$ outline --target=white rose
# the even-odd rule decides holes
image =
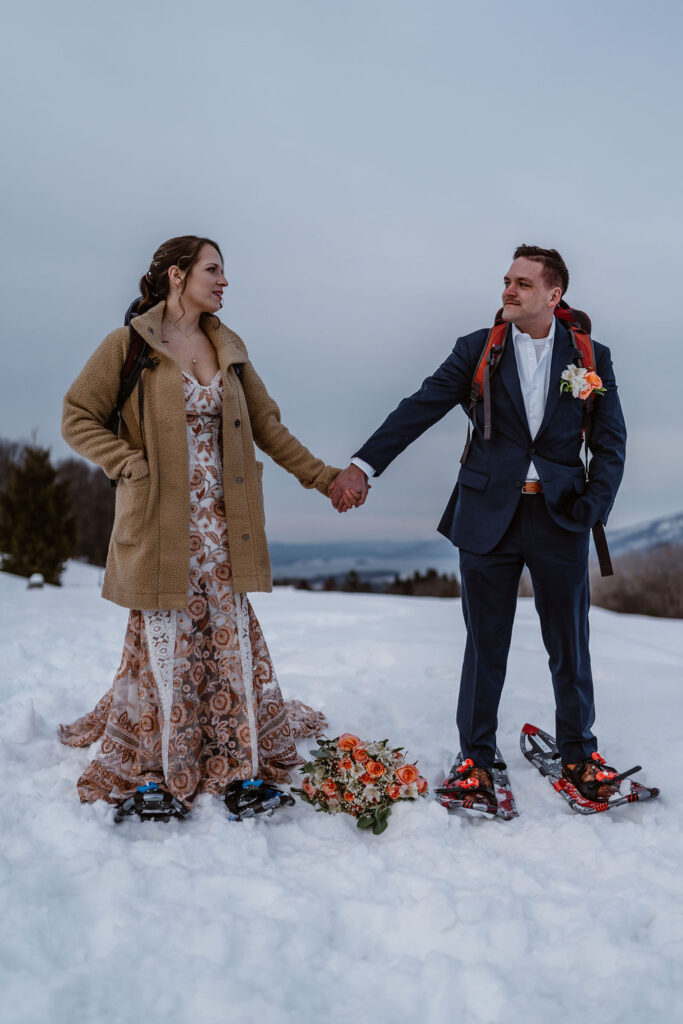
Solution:
[[[364,802],[374,803],[379,801],[381,794],[376,786],[370,784],[364,787],[363,798]]]

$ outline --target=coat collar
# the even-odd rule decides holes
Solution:
[[[238,336],[214,317],[209,314],[203,314],[199,323],[216,350],[222,368],[234,363],[244,363],[248,358],[245,346]],[[156,351],[164,355],[169,356],[161,339],[162,335],[161,327],[166,303],[162,301],[141,315],[133,318],[131,324],[139,335]]]

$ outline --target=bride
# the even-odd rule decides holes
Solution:
[[[261,485],[262,463],[255,460],[255,444],[302,483],[325,494],[339,471],[317,459],[282,425],[279,410],[252,365],[243,341],[217,319],[227,282],[220,247],[208,238],[181,236],[162,243],[143,278],[131,328],[152,350],[137,386],[123,406],[118,435],[105,426],[115,406],[130,336],[128,327],[116,329],[105,338],[68,391],[64,401],[63,436],[75,451],[101,466],[117,484],[115,517],[102,592],[104,597],[130,609],[121,662],[112,686],[89,714],[59,729],[61,741],[83,747],[101,738],[101,747],[77,783],[81,801],[123,802],[142,784],[153,783],[188,806],[202,791],[221,796],[231,782],[257,777],[273,782],[289,782],[289,769],[300,763],[293,739],[323,732],[324,717],[297,701],[284,702],[261,629],[246,593],[272,589]]]

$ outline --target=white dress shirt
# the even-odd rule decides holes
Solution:
[[[536,437],[544,415],[549,384],[555,328],[555,317],[553,316],[549,334],[544,339],[533,339],[527,334],[522,333],[516,325],[512,323],[512,339],[525,409],[532,439]],[[533,462],[530,462],[526,476],[527,480],[538,480],[539,476]]]
[[[551,326],[547,337],[540,339],[533,339],[527,334],[522,333],[516,325],[512,323],[512,340],[526,414],[532,439],[534,439],[540,427],[544,414],[549,384],[555,329],[555,317],[553,316]],[[350,461],[360,468],[368,478],[374,476],[375,470],[367,463],[354,456]],[[532,461],[530,462],[526,476],[526,480],[539,480],[538,474]]]

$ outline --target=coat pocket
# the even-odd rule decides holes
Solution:
[[[470,468],[466,466],[462,466],[459,473],[457,481],[459,485],[463,485],[472,489],[479,491],[485,490],[488,484],[489,478],[488,474]]]
[[[116,543],[124,545],[137,545],[142,539],[149,488],[149,476],[136,479],[126,478],[120,478],[116,490],[116,496],[115,517],[112,538]]]
[[[265,524],[265,513],[263,487],[263,474],[264,466],[263,462],[256,460],[255,462],[257,473],[256,472],[257,492],[257,499],[259,503],[259,510],[262,522]]]

